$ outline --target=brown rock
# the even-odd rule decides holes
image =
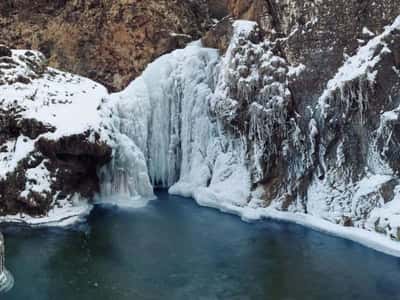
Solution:
[[[99,181],[97,175],[97,170],[111,159],[111,148],[105,144],[97,141],[93,142],[88,141],[88,133],[64,137],[56,141],[50,141],[43,138],[39,139],[35,146],[35,150],[19,163],[16,169],[4,179],[0,181],[0,215],[5,215],[21,213],[26,213],[32,216],[45,216],[53,204],[56,194],[59,199],[69,199],[73,194],[78,193],[84,197],[91,199],[95,193],[99,191]],[[27,181],[26,174],[27,170],[38,167],[43,162],[45,168],[51,173],[51,192],[38,193],[34,191],[30,191],[22,196],[21,192],[25,190]],[[33,128],[38,125],[32,120],[25,120],[25,127],[29,127]],[[35,179],[29,179],[31,184],[36,184]],[[27,125],[30,122],[34,123]]]
[[[229,15],[230,13],[228,6],[229,0],[207,0],[208,7],[210,14],[211,17],[214,18],[221,19]]]
[[[1,45],[0,46],[0,57],[10,57],[12,56],[12,52],[11,51],[7,46]]]
[[[88,131],[86,134],[67,136],[56,141],[52,141],[42,138],[35,145],[37,150],[49,159],[48,169],[54,174],[55,179],[52,184],[53,191],[60,191],[62,195],[71,195],[75,193],[79,193],[84,197],[91,199],[95,193],[99,191],[99,180],[97,174],[97,170],[111,159],[111,148],[107,145],[99,141],[89,142],[88,138],[90,134]]]
[[[100,82],[113,91],[122,89],[134,78],[140,74],[149,62],[161,55],[184,45],[190,40],[198,39],[208,23],[208,13],[205,4],[201,1],[194,2],[187,0],[119,0],[115,1],[105,0],[92,0],[78,1],[18,0],[16,1],[0,1],[0,35],[5,42],[15,48],[24,48],[40,50],[48,57],[51,66],[89,77]]]
[[[229,18],[226,18],[221,21],[215,25],[206,33],[202,39],[202,42],[205,47],[219,49],[221,53],[225,53],[228,47],[233,34],[233,25],[232,27],[233,20]]]

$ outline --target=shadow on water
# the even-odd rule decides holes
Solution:
[[[293,224],[270,221],[263,221],[250,224],[242,222],[239,218],[206,208],[200,208],[191,200],[168,195],[165,191],[160,191],[158,200],[150,203],[147,207],[134,210],[119,209],[114,207],[96,207],[86,223],[67,230],[55,229],[34,229],[15,227],[5,227],[7,266],[15,276],[15,288],[0,298],[6,300],[33,299],[37,300],[70,299],[122,300],[127,299],[260,299],[283,300],[377,299],[394,300],[400,299],[400,260],[363,247],[350,241],[328,236]]]

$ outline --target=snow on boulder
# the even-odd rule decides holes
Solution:
[[[99,189],[96,170],[110,159],[111,149],[107,144],[109,140],[106,123],[107,119],[102,116],[100,110],[103,98],[107,95],[106,88],[88,79],[49,68],[43,55],[38,52],[27,50],[13,50],[5,51],[6,46],[1,46],[1,53],[6,54],[0,57],[0,216],[12,215],[19,213],[22,217],[10,218],[14,221],[29,216],[45,218],[49,211],[58,209],[62,212],[64,207],[73,205],[71,201],[73,194],[79,194],[83,198],[91,198]],[[69,214],[55,213],[65,219]],[[69,210],[73,216],[75,210]]]

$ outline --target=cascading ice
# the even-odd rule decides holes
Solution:
[[[204,173],[198,179],[205,186],[211,175],[208,166],[204,162],[209,144],[214,142],[212,136],[215,132],[208,115],[208,101],[212,92],[215,68],[219,56],[216,50],[202,48],[199,43],[194,43],[185,48],[163,56],[150,65],[139,78],[132,82],[124,91],[111,95],[107,101],[106,109],[111,118],[111,126],[115,140],[113,161],[100,172],[102,190],[101,195],[103,199],[112,197],[135,198],[153,198],[152,186],[161,187],[169,187],[190,171],[195,163],[197,170]]]

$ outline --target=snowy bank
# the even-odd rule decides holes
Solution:
[[[249,206],[241,207],[228,202],[220,201],[208,193],[204,193],[204,191],[196,191],[194,199],[199,205],[217,209],[224,213],[234,214],[240,217],[243,221],[250,222],[265,219],[270,219],[298,224],[312,229],[324,233],[353,241],[367,247],[395,257],[400,257],[400,243],[389,239],[384,235],[358,228],[352,227],[347,227],[324,220],[319,217],[313,216],[308,214],[279,211],[273,207],[263,208],[259,207],[255,208]]]
[[[86,218],[90,213],[94,205],[89,204],[87,200],[80,198],[77,194],[72,201],[66,200],[58,202],[57,206],[55,206],[50,210],[46,216],[37,217],[33,217],[23,213],[16,215],[12,215],[4,216],[0,217],[0,223],[13,224],[17,224],[29,226],[34,227],[67,227],[75,224],[81,222],[85,221]]]

